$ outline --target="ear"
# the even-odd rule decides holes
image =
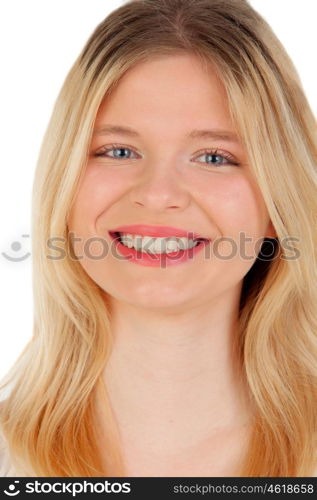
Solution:
[[[273,225],[271,221],[271,219],[268,225],[265,236],[267,238],[277,238],[277,234]]]

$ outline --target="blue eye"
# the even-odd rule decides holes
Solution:
[[[93,156],[100,157],[106,157],[116,159],[131,159],[131,157],[130,153],[133,152],[130,148],[123,147],[119,146],[114,146],[114,145],[108,148],[105,148],[99,152],[95,153],[95,155]],[[110,152],[114,152],[113,156],[107,154]]]
[[[209,166],[219,166],[234,165],[238,166],[239,164],[235,159],[233,156],[228,153],[216,150],[207,150],[209,151],[204,151],[198,158],[204,157],[204,155],[207,159],[206,162],[202,162]]]
[[[205,162],[194,160],[196,159],[190,161],[197,161],[197,163],[203,163],[208,166],[212,166],[219,167],[223,166],[234,165],[238,166],[239,164],[232,155],[226,152],[215,149],[213,150],[206,150],[195,158],[207,157]],[[97,157],[109,158],[117,160],[129,160],[134,159],[138,157],[137,153],[131,148],[113,144],[109,147],[104,147],[98,152],[94,153],[94,156]],[[112,153],[111,155],[108,153]]]

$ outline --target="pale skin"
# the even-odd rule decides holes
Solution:
[[[229,115],[224,87],[211,67],[207,70],[193,54],[177,54],[154,58],[148,62],[139,64],[126,73],[113,93],[100,107],[95,122],[95,128],[110,124],[129,127],[138,132],[139,136],[127,136],[121,133],[94,136],[90,146],[90,154],[85,173],[68,222],[69,229],[84,239],[98,235],[109,241],[108,229],[125,224],[146,224],[171,226],[194,231],[212,239],[227,237],[237,242],[239,233],[244,231],[253,241],[246,244],[246,254],[253,257],[245,260],[238,253],[230,259],[206,258],[201,251],[192,261],[165,268],[144,267],[108,255],[104,260],[95,260],[84,257],[80,262],[88,274],[104,291],[110,305],[114,348],[103,373],[121,438],[127,476],[235,476],[238,470],[251,428],[252,408],[245,383],[238,374],[232,346],[237,329],[238,308],[243,278],[256,260],[255,243],[260,238],[276,236],[260,191],[252,176],[243,144],[222,139],[185,137],[194,129],[219,129],[238,134]],[[93,153],[113,144],[132,150],[133,158],[96,157]],[[205,149],[230,154],[239,165],[233,165],[224,158],[215,164],[208,164]],[[226,241],[219,246],[223,256],[230,254],[232,247]],[[75,247],[76,253],[83,255],[83,246],[79,242]],[[89,251],[101,254],[98,245]]]

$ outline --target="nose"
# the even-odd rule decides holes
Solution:
[[[178,172],[173,167],[169,168],[166,164],[164,165],[149,166],[130,191],[130,199],[133,204],[137,206],[146,208],[154,212],[163,212],[166,210],[183,210],[190,204],[190,192],[183,183]]]

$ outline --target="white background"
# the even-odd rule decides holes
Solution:
[[[56,98],[68,71],[95,27],[115,8],[124,2],[117,0],[53,0],[14,0],[2,0],[0,4],[1,77],[0,84],[1,179],[0,213],[1,219],[0,250],[0,291],[1,313],[0,354],[0,378],[5,374],[32,335],[33,312],[31,270],[31,244],[29,235],[31,228],[31,192],[35,167],[40,145]],[[296,65],[315,115],[317,110],[317,68],[315,55],[317,46],[316,28],[317,0],[251,0],[251,4],[264,16],[284,45]],[[11,262],[2,253],[12,258],[26,256],[25,261]]]

